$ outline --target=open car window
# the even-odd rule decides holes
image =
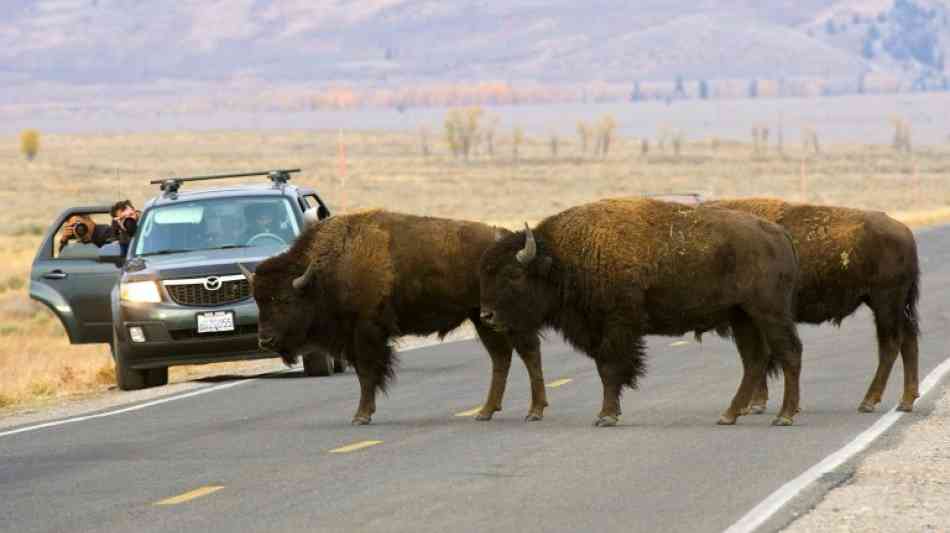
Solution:
[[[67,218],[58,229],[54,237],[53,259],[97,259],[100,252],[99,248],[93,244],[83,242],[78,238],[63,240],[64,232],[68,226],[76,227],[81,217],[95,225],[111,225],[111,217],[106,213],[96,213],[92,214],[74,215]],[[84,225],[80,231],[93,231],[89,226]]]
[[[134,255],[154,255],[203,250],[263,246],[283,246],[292,242],[300,230],[290,202],[284,197],[236,197],[182,202],[152,208],[146,213],[136,236]]]

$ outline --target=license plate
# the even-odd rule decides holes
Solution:
[[[221,332],[234,331],[234,315],[233,311],[217,311],[213,312],[197,313],[197,331],[199,334]]]

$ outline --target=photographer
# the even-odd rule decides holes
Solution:
[[[140,212],[136,210],[130,200],[126,199],[115,203],[110,210],[112,220],[111,225],[95,224],[88,215],[77,215],[72,217],[66,222],[60,242],[61,250],[69,239],[76,239],[84,243],[91,243],[99,247],[113,241],[119,241],[122,257],[126,256],[129,244],[136,231]]]

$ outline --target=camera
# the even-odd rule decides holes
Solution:
[[[81,221],[78,221],[73,224],[73,231],[77,238],[81,240],[85,239],[89,232],[88,226]]]
[[[130,235],[134,235],[137,228],[137,219],[129,217],[129,218],[121,219],[118,224],[119,230]]]

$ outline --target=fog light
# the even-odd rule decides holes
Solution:
[[[129,327],[129,334],[133,342],[142,343],[146,340],[143,329],[140,327]]]

